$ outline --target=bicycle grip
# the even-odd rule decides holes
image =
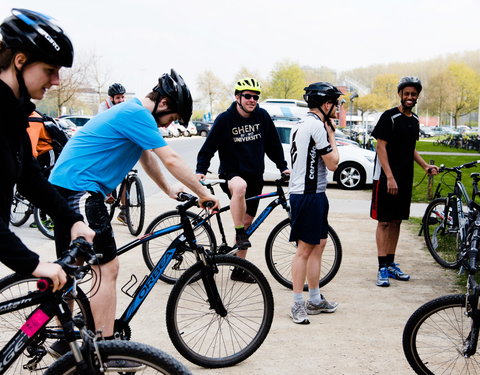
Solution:
[[[48,290],[53,283],[52,283],[51,279],[47,278],[43,278],[38,280],[36,285],[38,290],[42,292],[44,292]]]
[[[477,270],[477,260],[478,250],[474,249],[476,250],[471,250],[470,249],[468,258],[469,262],[469,267],[471,272],[476,272]]]

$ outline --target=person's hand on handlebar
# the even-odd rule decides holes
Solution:
[[[173,185],[169,187],[169,189],[168,196],[173,199],[177,199],[179,193],[184,192],[184,187],[180,185]]]
[[[39,263],[33,272],[32,275],[36,277],[43,278],[49,278],[52,282],[52,291],[54,292],[62,288],[65,283],[66,283],[67,279],[66,274],[60,265],[55,263],[43,262],[39,262]]]
[[[220,207],[219,201],[217,197],[213,195],[209,194],[199,196],[198,200],[200,207],[206,208],[211,211],[217,211]],[[204,203],[211,202],[214,204],[212,206],[206,207]]]
[[[439,168],[435,165],[427,165],[425,168],[426,171],[428,175],[437,175],[439,172]]]
[[[203,180],[207,177],[203,174],[201,173],[196,173],[196,175],[199,181],[202,180]]]
[[[76,221],[71,228],[71,239],[73,240],[79,237],[83,237],[87,241],[91,243],[93,242],[93,239],[95,235],[95,232],[82,221]]]

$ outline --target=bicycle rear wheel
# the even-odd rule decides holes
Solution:
[[[153,269],[170,245],[179,235],[183,233],[183,229],[181,227],[179,230],[156,238],[142,244],[142,251],[145,262],[150,271]],[[182,251],[178,250],[172,260],[160,277],[161,280],[170,284],[174,284],[183,272],[197,262],[195,255],[192,251]],[[209,224],[205,222],[198,226],[199,216],[187,210],[186,214],[189,218],[194,228],[194,232],[198,245],[203,247],[205,250],[213,252],[216,248],[216,240],[213,232]],[[151,233],[171,226],[180,224],[180,217],[177,211],[169,211],[154,219],[146,229],[146,233]]]
[[[45,327],[27,348],[10,367],[5,374],[21,374],[25,373],[34,374],[42,374],[52,364],[55,359],[47,352],[51,345],[59,339],[63,338],[63,332],[62,328],[56,319],[52,319],[49,324]],[[0,279],[0,301],[3,302],[18,297],[27,295],[33,291],[37,290],[37,285],[38,278],[31,276],[23,276],[16,274],[12,274]],[[7,314],[0,315],[0,347],[3,348],[25,322],[27,318],[38,305],[36,305]],[[65,298],[73,300],[73,316],[81,316],[85,322],[88,328],[94,330],[94,325],[89,303],[88,299],[82,290],[78,288],[78,295],[75,299],[70,295]]]
[[[291,268],[292,260],[297,248],[296,243],[289,241],[290,231],[290,219],[288,218],[278,224],[272,231],[267,239],[265,251],[265,257],[267,265],[272,275],[279,283],[288,288],[293,289],[293,284],[291,278]],[[327,242],[322,257],[319,286],[322,287],[328,284],[335,276],[340,268],[343,252],[340,240],[333,228],[329,226]],[[308,285],[304,284],[304,291],[308,291]]]
[[[30,203],[16,191],[16,186],[15,191],[11,208],[10,217],[10,223],[15,226],[20,226],[24,224],[28,219],[32,213],[32,209]]]
[[[231,366],[243,361],[255,352],[263,342],[270,330],[274,311],[274,303],[271,289],[265,277],[258,268],[251,263],[235,256],[223,255],[214,255],[213,260],[218,270],[213,276],[216,288],[223,304],[227,311],[226,315],[222,317],[211,308],[203,279],[205,267],[200,261],[183,273],[174,286],[167,302],[166,321],[169,335],[177,350],[188,360],[198,365],[209,368],[215,368]],[[256,282],[252,284],[231,280],[230,276],[234,268],[240,269],[252,277]]]
[[[52,219],[47,215],[45,215],[45,219],[41,219],[41,210],[36,207],[34,209],[34,220],[40,232],[48,238],[50,239],[54,239],[54,224]]]
[[[115,340],[98,342],[99,353],[106,373],[130,374],[153,374],[190,375],[191,373],[187,368],[178,361],[169,355],[157,349],[147,345],[129,341]],[[69,353],[68,355],[62,357],[51,366],[45,373],[45,375],[70,375],[77,374],[76,363],[73,354]],[[119,364],[123,361],[128,361],[135,362],[141,369],[133,370],[126,368],[119,368]],[[100,372],[99,359],[95,356],[94,364],[99,374]]]
[[[465,345],[465,341],[469,335],[472,327],[472,319],[466,315],[466,296],[461,294],[440,297],[428,302],[415,311],[406,323],[403,334],[403,350],[410,365],[417,374],[480,374],[480,363],[477,355],[465,358],[462,353]]]
[[[126,207],[127,223],[129,230],[132,235],[136,235],[140,234],[143,228],[145,216],[145,199],[143,187],[140,178],[136,175],[130,175],[128,179],[126,186]]]
[[[437,198],[431,202],[427,207],[423,219],[423,230],[425,242],[428,249],[435,261],[445,268],[457,268],[460,266],[459,251],[459,233],[458,228],[453,225],[452,211],[451,207],[447,207],[447,198]]]

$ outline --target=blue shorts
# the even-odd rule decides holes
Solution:
[[[290,241],[296,241],[301,240],[309,244],[319,244],[321,239],[326,239],[328,235],[328,219],[329,203],[325,193],[305,194],[290,194],[291,220],[291,226]]]

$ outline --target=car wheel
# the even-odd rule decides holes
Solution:
[[[207,131],[203,130],[200,132],[200,134],[202,137],[206,137],[207,135]]]
[[[347,162],[340,165],[335,173],[335,179],[340,188],[343,189],[349,190],[361,188],[365,183],[366,177],[364,169],[359,164],[352,162]]]
[[[192,136],[191,135],[191,133],[190,132],[186,130],[183,134],[183,136],[188,137]]]

